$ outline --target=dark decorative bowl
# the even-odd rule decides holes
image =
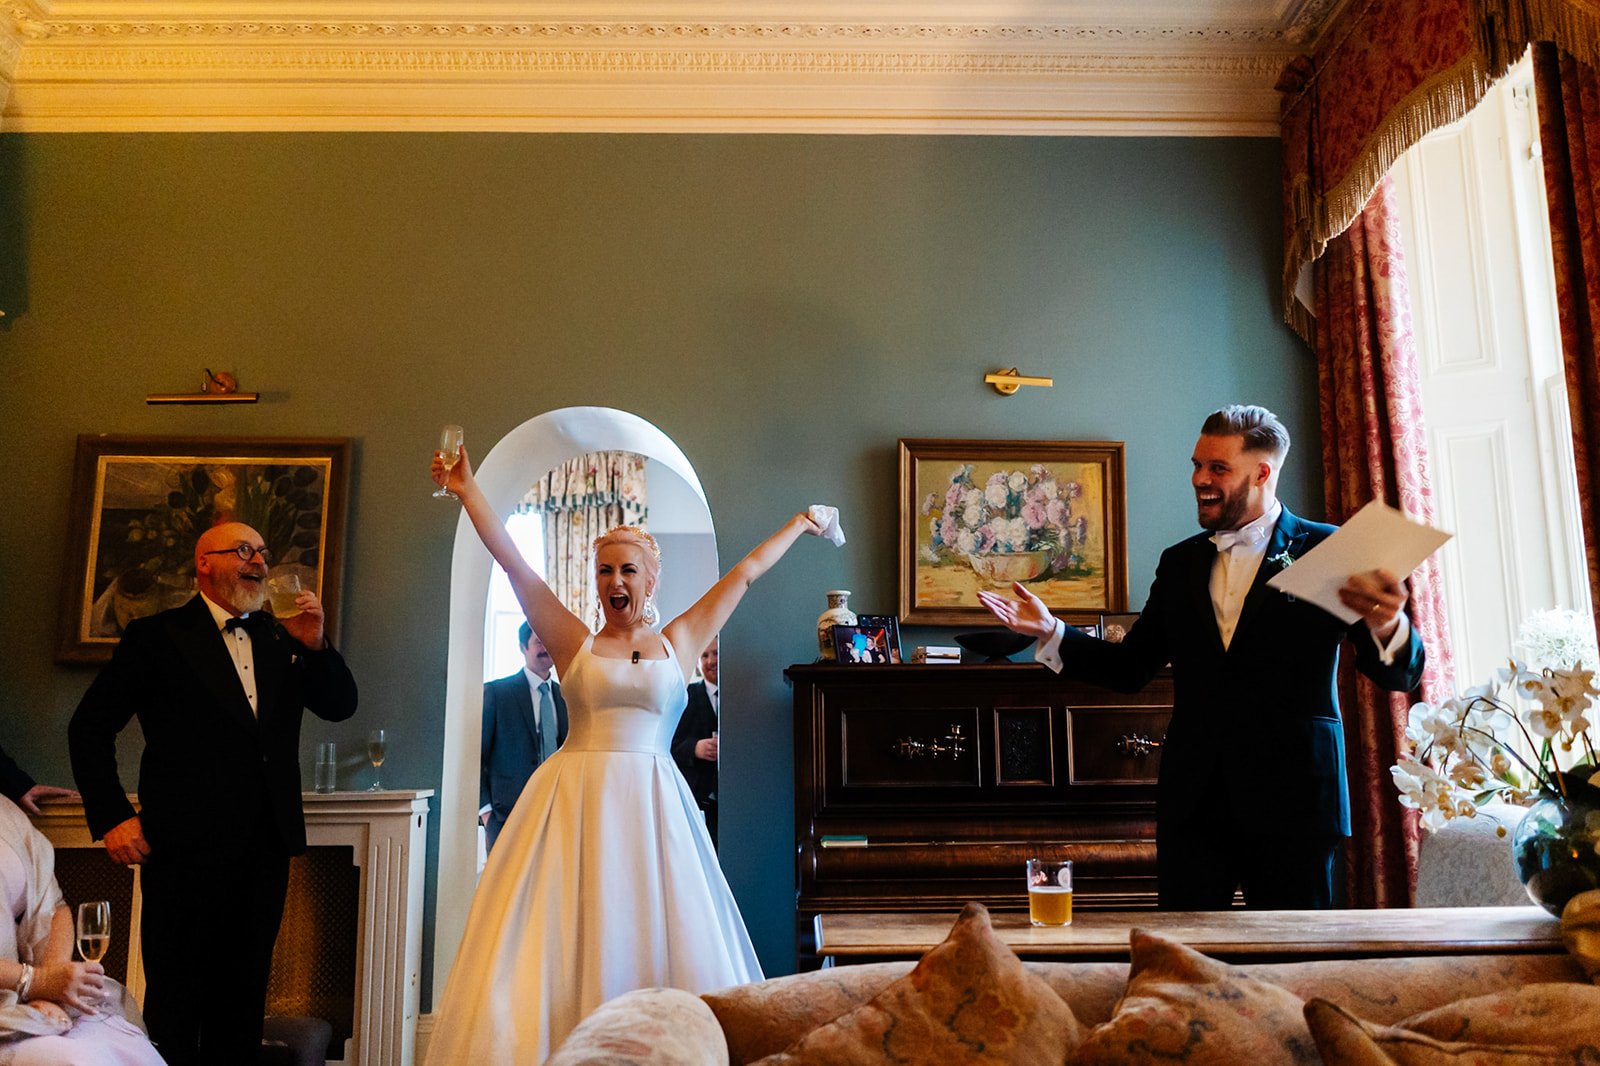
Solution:
[[[953,638],[961,647],[974,654],[984,656],[986,662],[1003,662],[1034,643],[1033,637],[1003,629],[994,629],[960,634]]]

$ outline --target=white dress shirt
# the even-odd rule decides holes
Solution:
[[[717,685],[703,678],[702,680],[710,703],[714,711],[720,720],[720,713],[719,690]]]
[[[230,632],[225,630],[226,623],[233,615],[201,593],[201,597],[210,611],[236,669],[240,681],[253,713],[259,715],[252,640],[246,629],[240,625]],[[239,617],[248,617],[248,613]]]
[[[1236,531],[1221,531],[1210,538],[1219,546],[1210,579],[1210,592],[1215,619],[1224,649],[1230,645],[1246,597],[1253,583],[1282,510],[1282,504],[1275,500],[1272,507],[1260,517]],[[1066,624],[1058,619],[1051,635],[1036,642],[1034,649],[1034,659],[1059,674],[1063,667],[1060,651]],[[1410,633],[1409,617],[1402,611],[1394,634],[1386,644],[1379,643],[1376,634],[1370,634],[1379,651],[1380,661],[1387,665],[1392,664],[1398,650],[1408,642]]]

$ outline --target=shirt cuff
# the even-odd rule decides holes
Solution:
[[[490,813],[492,809],[492,805],[486,804],[479,808],[478,814],[480,817],[485,814]]]
[[[1064,667],[1060,652],[1061,643],[1064,637],[1065,623],[1057,618],[1052,634],[1037,641],[1034,647],[1034,660],[1046,666],[1053,672],[1059,674]]]
[[[1376,634],[1371,634],[1374,643],[1378,648],[1380,662],[1384,665],[1392,665],[1399,650],[1408,643],[1411,631],[1409,616],[1402,610],[1395,632],[1385,646],[1379,643]]]

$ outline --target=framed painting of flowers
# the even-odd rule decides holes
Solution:
[[[194,545],[202,531],[223,521],[242,521],[262,534],[274,573],[293,574],[322,601],[330,638],[337,638],[346,503],[352,446],[350,439],[130,437],[85,435],[78,438],[68,535],[57,659],[64,662],[105,662],[131,620],[185,603],[196,593]]]
[[[993,620],[976,596],[981,589],[1002,590],[1021,581],[1062,618],[1073,624],[1098,624],[1101,614],[1128,610],[1124,446],[1122,442],[1014,441],[903,439],[899,441],[900,526],[899,617],[913,624],[982,624]]]

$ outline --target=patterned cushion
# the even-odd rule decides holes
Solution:
[[[1559,955],[1447,956],[1318,961],[1238,966],[1240,971],[1286,988],[1302,1000],[1319,998],[1331,1001],[1369,1022],[1394,1025],[1409,1016],[1465,998],[1535,983],[1584,981],[1583,971],[1570,957]]]
[[[1569,1049],[1588,1048],[1595,1056],[1594,1061],[1600,1062],[1600,989],[1590,984],[1536,984],[1460,1001],[1403,1020],[1398,1027],[1442,1040],[1500,1045],[1529,1044],[1556,1046]]]
[[[813,1031],[782,1052],[759,1060],[759,1066],[864,1066],[889,1062],[915,1063],[919,1066],[1030,1064],[1061,1064],[1081,1039],[1081,1028],[1071,1011],[1041,978],[1029,972],[992,930],[986,908],[970,903],[961,913],[945,942],[930,951],[909,973],[889,985],[872,1000]]]
[[[699,998],[687,992],[666,988],[650,988],[627,993],[602,1004],[571,1032],[544,1066],[575,1066],[605,1063],[614,1066],[663,1066],[692,1062],[715,1066],[726,1066],[728,1059],[726,1046],[715,1016]]]
[[[1563,940],[1569,952],[1593,981],[1600,983],[1600,889],[1593,889],[1574,896],[1565,907],[1561,918]]]
[[[724,989],[701,997],[719,1020],[727,1042],[731,1066],[742,1066],[788,1047],[810,1031],[871,1000],[886,987],[909,972],[915,963],[903,961],[841,966]]]
[[[1257,1066],[1320,1062],[1304,1019],[1302,1001],[1292,993],[1162,937],[1135,930],[1131,934],[1131,968],[1127,991],[1110,1021],[1090,1031],[1073,1062],[1111,1066],[1180,1061],[1196,1066],[1246,1063]]]
[[[1305,1007],[1305,1017],[1324,1061],[1345,1066],[1550,1066],[1595,1061],[1551,1046],[1468,1043],[1446,1041],[1398,1027],[1383,1026],[1363,1021],[1325,1000],[1313,1000]]]

